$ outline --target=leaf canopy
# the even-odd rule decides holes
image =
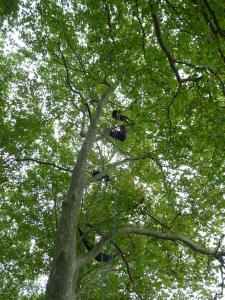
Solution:
[[[117,233],[117,228],[125,225],[142,227],[161,232],[182,234],[203,247],[223,250],[225,204],[224,199],[224,137],[225,21],[222,1],[171,1],[121,1],[115,0],[101,1],[79,0],[56,1],[50,0],[20,1],[18,16],[13,25],[2,25],[0,53],[0,91],[1,215],[1,283],[3,299],[42,299],[40,281],[43,275],[48,275],[53,251],[58,216],[67,193],[71,173],[83,140],[81,132],[86,130],[96,105],[105,89],[107,82],[115,86],[115,91],[104,108],[98,127],[98,134],[119,123],[110,116],[113,109],[119,109],[130,119],[128,137],[123,143],[113,140],[107,135],[95,144],[88,161],[88,182],[84,194],[78,223],[85,227],[93,242],[96,236],[112,233],[123,255],[110,264],[89,263],[79,273],[79,299],[100,299],[103,293],[110,299],[208,299],[221,292],[219,272],[222,265],[211,257],[197,253],[180,242],[162,240],[155,237],[148,238],[136,235],[124,236]],[[110,181],[107,186],[101,181],[90,182],[93,170],[107,169]],[[83,255],[87,252],[80,241],[78,248],[79,254]],[[112,245],[104,250],[112,254],[116,251]],[[14,8],[7,7],[3,14]]]

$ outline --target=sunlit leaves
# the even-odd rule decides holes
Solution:
[[[7,42],[1,47],[5,52],[0,55],[1,111],[0,145],[2,159],[1,168],[2,224],[5,233],[1,236],[4,269],[4,292],[7,299],[16,299],[20,289],[26,285],[31,289],[35,276],[47,272],[52,254],[57,221],[67,190],[70,175],[83,139],[80,134],[85,110],[85,130],[90,122],[87,105],[93,118],[96,104],[104,91],[106,82],[115,86],[115,92],[106,105],[97,128],[99,135],[107,128],[118,125],[111,117],[112,109],[120,109],[130,118],[128,136],[124,143],[111,139],[108,135],[94,147],[88,162],[88,184],[93,171],[108,168],[110,180],[107,187],[104,182],[96,181],[86,186],[79,221],[84,228],[90,229],[90,239],[112,232],[128,263],[135,286],[129,277],[125,261],[119,257],[111,266],[94,263],[86,266],[80,276],[81,296],[86,300],[91,293],[97,300],[107,290],[109,295],[122,299],[131,299],[135,293],[141,295],[143,299],[165,299],[172,295],[176,299],[191,299],[195,290],[200,300],[211,296],[210,284],[215,282],[214,264],[181,244],[136,236],[122,237],[117,234],[117,228],[124,225],[136,225],[164,232],[173,232],[184,234],[201,245],[212,245],[218,247],[224,225],[223,171],[224,133],[224,71],[223,58],[224,44],[219,35],[215,36],[202,13],[202,6],[194,1],[154,1],[153,11],[157,14],[164,43],[174,59],[174,63],[182,79],[190,76],[194,79],[179,86],[167,57],[157,41],[148,1],[50,1],[45,0],[35,2],[21,1],[20,13],[17,20],[16,39],[9,30]],[[223,10],[218,1],[210,1],[220,28],[224,28]],[[11,3],[0,7],[0,13],[7,15],[15,8],[16,1]],[[115,167],[111,164],[124,159],[131,159]],[[105,250],[114,253],[115,249],[111,244]],[[146,153],[150,154],[148,158],[140,159]],[[96,284],[89,284],[94,277]]]

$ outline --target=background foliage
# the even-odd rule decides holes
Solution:
[[[1,216],[1,234],[0,257],[2,299],[41,299],[39,287],[36,280],[43,275],[48,275],[61,203],[66,196],[70,175],[83,138],[81,133],[83,121],[88,125],[89,117],[104,89],[105,80],[117,87],[105,108],[98,127],[99,133],[117,124],[111,117],[112,108],[122,110],[130,118],[128,139],[122,144],[107,136],[96,144],[89,159],[88,172],[90,179],[93,170],[109,168],[110,183],[93,182],[88,185],[83,199],[79,222],[83,228],[87,228],[92,237],[113,231],[115,240],[124,255],[111,264],[92,263],[83,269],[79,277],[81,299],[100,299],[102,294],[115,299],[209,299],[223,290],[223,277],[218,278],[219,262],[193,251],[180,243],[136,236],[122,237],[116,234],[115,226],[126,225],[138,225],[158,231],[181,233],[204,247],[223,247],[223,239],[225,203],[223,195],[224,181],[224,53],[225,20],[222,1],[215,0],[185,1],[129,1],[113,0],[105,1],[71,0],[53,1],[49,0],[25,1],[20,3],[17,19],[2,22],[0,57],[0,90]],[[0,12],[4,17],[16,10],[17,0],[10,7],[2,2]],[[111,164],[124,159],[129,160],[116,166]],[[80,242],[79,247],[80,254],[86,250]],[[115,252],[115,248],[107,248],[107,252]],[[140,159],[147,154],[148,158]]]

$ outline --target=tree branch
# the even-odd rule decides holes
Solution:
[[[131,161],[135,161],[145,159],[150,158],[155,161],[158,166],[159,163],[152,153],[146,153],[141,156],[126,158],[120,161],[116,162],[112,164],[107,168],[105,169],[97,175],[93,177],[95,178],[93,179],[92,179],[86,184],[88,185],[92,182],[94,182],[98,180],[100,178],[108,174],[111,168],[118,166]]]
[[[64,67],[65,67],[66,71],[66,82],[68,86],[73,93],[77,95],[79,95],[80,99],[84,106],[86,106],[89,116],[90,121],[91,121],[92,115],[91,116],[91,111],[89,106],[85,100],[81,92],[75,89],[74,88],[71,83],[69,69],[67,65],[66,59],[61,49],[60,44],[60,39],[58,43],[59,52],[60,52]],[[73,105],[79,110],[80,110],[78,106],[73,102]]]
[[[190,81],[194,81],[194,82],[198,81],[203,77],[192,78],[194,77],[189,77],[182,79],[176,67],[176,61],[170,52],[167,48],[162,37],[162,35],[159,21],[156,14],[153,9],[153,5],[151,1],[152,0],[149,0],[149,4],[151,12],[152,20],[153,18],[153,23],[157,39],[159,44],[161,48],[165,54],[169,62],[170,66],[174,73],[178,82],[179,83],[181,84]]]
[[[115,128],[119,127],[119,124],[118,126],[114,126],[109,128],[107,128],[104,130],[96,137],[95,142],[97,142],[101,140],[106,136],[109,135],[110,131]]]
[[[215,21],[212,21],[209,17],[207,11],[205,9],[204,5],[200,3],[201,9],[201,13],[203,16],[205,20],[207,25],[210,29],[212,33],[216,40],[218,40],[219,39],[218,34],[218,32],[221,36],[221,32],[218,31],[218,28],[214,27],[216,26]],[[225,57],[222,50],[219,45],[220,44],[216,43],[217,45],[217,47],[222,59],[224,62],[225,64]],[[210,10],[209,13],[211,13]],[[208,9],[209,11],[209,8]]]
[[[151,218],[158,224],[162,226],[162,228],[164,228],[170,231],[172,231],[170,227],[165,224],[160,220],[149,213],[148,214],[149,217],[150,215],[150,219]]]
[[[86,137],[79,152],[76,165],[74,167],[72,174],[71,183],[68,194],[68,199],[73,198],[74,192],[74,188],[79,190],[84,188],[86,184],[86,176],[87,160],[89,152],[90,152],[95,140],[96,132],[97,121],[98,121],[104,106],[107,100],[113,91],[114,90],[112,87],[108,87],[107,89],[98,102],[94,117],[92,119],[90,125],[86,134]],[[78,174],[80,174],[79,178]]]
[[[66,82],[72,92],[80,97],[82,102],[84,102],[84,100],[83,96],[79,91],[75,90],[71,84],[70,77],[69,68],[68,68],[66,60],[64,55],[61,49],[60,44],[60,40],[58,43],[58,47],[62,60],[64,66],[66,71]],[[77,105],[77,109],[80,110],[78,106]]]
[[[179,21],[182,21],[182,17],[181,19],[180,14],[174,4],[172,4],[169,0],[165,0],[165,1],[169,8],[170,6],[171,9],[179,19]]]
[[[46,288],[46,299],[55,299],[57,294],[57,299],[72,299],[74,291],[73,279],[80,266],[80,261],[76,256],[76,232],[78,220],[78,216],[81,204],[83,194],[86,183],[88,157],[92,149],[95,140],[97,123],[99,119],[108,98],[113,91],[113,88],[109,87],[102,95],[98,102],[94,116],[91,121],[84,141],[78,154],[75,166],[74,166],[71,177],[68,192],[66,198],[62,204],[62,209],[60,219],[58,224],[55,251],[53,262]],[[97,252],[94,248],[93,251]]]
[[[143,228],[135,227],[122,227],[117,230],[118,235],[119,234],[126,235],[134,234],[157,238],[159,239],[173,241],[173,242],[177,241],[181,242],[188,247],[195,251],[195,252],[214,257],[215,259],[220,260],[225,256],[225,251],[217,251],[217,249],[213,249],[208,247],[203,247],[184,236],[180,234],[164,233]],[[112,235],[108,235],[104,237],[103,237],[88,254],[87,256],[83,257],[80,258],[80,262],[81,264],[85,264],[93,260],[102,250],[104,246],[105,246],[112,241]]]
[[[146,37],[146,33],[143,26],[142,21],[139,15],[139,9],[138,0],[135,0],[135,4],[136,12],[137,19],[141,29],[142,41],[142,48],[144,57],[146,60],[146,50],[145,43]]]
[[[127,261],[125,256],[124,255],[122,251],[118,245],[114,243],[115,248],[117,249],[121,256],[121,257],[123,260],[126,266],[127,271],[128,275],[133,287],[134,292],[135,292],[138,297],[138,298],[142,300],[143,299],[139,294],[137,290],[136,284],[132,276],[130,267]]]
[[[115,48],[116,46],[115,39],[113,35],[113,33],[111,21],[111,14],[110,9],[108,4],[105,4],[104,7],[105,10],[107,15],[107,22],[109,30],[109,35],[112,42],[114,46]]]
[[[196,243],[185,237],[179,234],[163,233],[146,229],[145,228],[129,227],[124,227],[120,229],[119,228],[119,233],[124,234],[135,234],[147,236],[151,237],[155,237],[161,239],[173,241],[179,241],[181,242],[196,252],[215,257],[220,256],[225,254],[225,253],[221,252],[217,252],[216,250],[210,248],[206,248],[202,247]]]
[[[74,48],[71,43],[69,38],[67,34],[65,34],[65,35],[68,45],[75,55],[80,66],[82,70],[81,70],[84,76],[84,78],[85,84],[88,90],[91,100],[95,99],[94,98],[93,92],[91,87],[88,84],[88,74],[86,69],[85,66],[84,62],[82,60],[81,56],[79,54]]]
[[[203,1],[209,12],[212,17],[214,25],[216,28],[217,33],[219,33],[221,37],[225,37],[225,31],[220,28],[219,23],[217,19],[214,11],[209,4],[207,0],[203,0]]]
[[[171,54],[165,45],[164,41],[163,40],[161,31],[159,22],[157,16],[154,12],[153,10],[153,6],[151,2],[151,0],[149,0],[150,10],[151,8],[151,14],[153,21],[153,23],[157,39],[159,44],[161,48],[165,54],[173,71],[174,71],[176,77],[179,83],[183,82],[182,81],[182,79],[181,79],[178,71],[175,66],[175,61]]]
[[[51,166],[62,171],[70,172],[71,174],[72,170],[72,169],[67,168],[59,166],[53,163],[44,161],[37,159],[35,159],[26,157],[24,158],[14,158],[13,161],[22,162],[34,162],[39,164]]]

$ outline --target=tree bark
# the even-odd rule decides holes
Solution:
[[[188,247],[197,253],[198,253],[214,257],[214,258],[219,260],[225,256],[225,251],[220,251],[216,248],[207,247],[207,246],[204,247],[193,241],[187,237],[181,234],[175,233],[165,233],[152,230],[146,228],[136,227],[122,227],[117,229],[117,234],[122,235],[126,235],[133,234],[145,236],[150,237],[154,237],[163,240],[168,240],[173,242],[177,241]],[[101,238],[101,239],[85,257],[81,257],[79,261],[80,265],[84,265],[90,262],[102,251],[103,247],[107,245],[108,243],[112,242],[112,235],[108,235]]]
[[[94,144],[96,133],[96,126],[104,106],[113,89],[110,86],[102,96],[98,103],[94,117],[91,122],[85,139],[83,143],[73,170],[70,184],[67,196],[62,206],[62,210],[58,227],[55,248],[55,253],[46,289],[46,293],[45,300],[75,300],[74,278],[76,278],[76,273],[79,269],[79,263],[76,254],[76,239],[77,219],[84,188],[86,184],[86,173],[88,156]]]

